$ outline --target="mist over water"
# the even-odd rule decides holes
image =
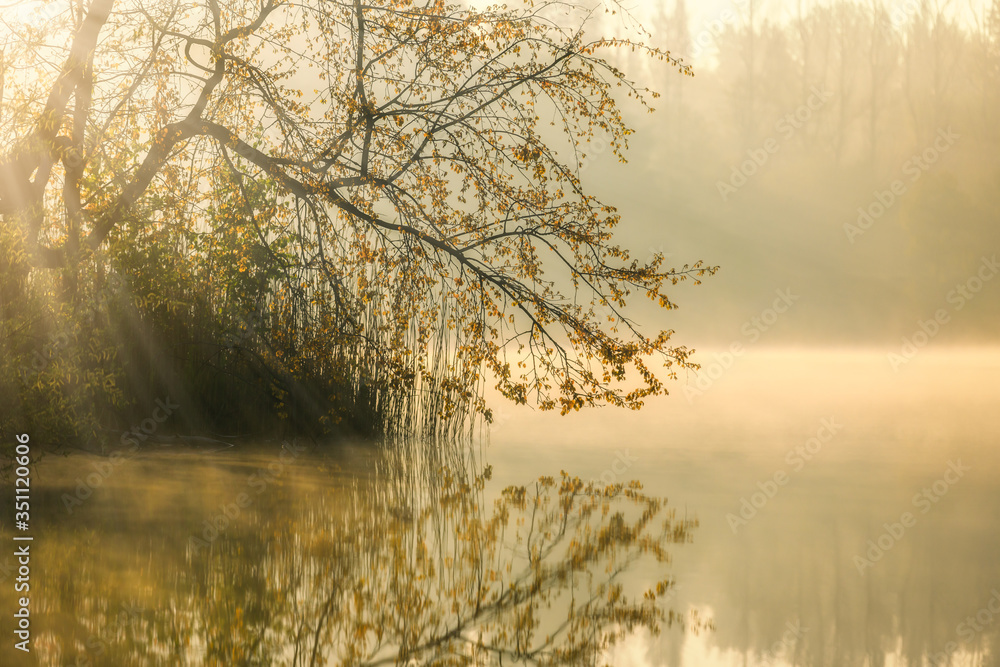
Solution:
[[[1000,602],[990,602],[1000,590],[1000,485],[999,414],[995,386],[1000,350],[983,348],[924,351],[909,367],[893,373],[884,354],[870,350],[770,350],[748,353],[701,395],[687,402],[679,391],[635,415],[610,412],[561,418],[513,412],[494,434],[488,454],[501,479],[523,484],[533,473],[558,474],[559,468],[609,483],[635,478],[701,522],[692,544],[674,549],[678,590],[674,605],[699,609],[715,618],[716,632],[694,637],[668,633],[654,640],[635,638],[619,649],[617,665],[766,665],[919,664],[995,665],[1000,627]]]
[[[587,34],[647,30],[649,41],[696,66],[693,79],[628,49],[604,54],[650,92],[651,115],[621,99],[632,134],[625,164],[599,132],[579,146],[581,185],[622,214],[613,236],[641,266],[664,257],[664,271],[703,261],[719,273],[665,288],[678,309],[659,309],[637,289],[622,312],[647,336],[663,329],[702,366],[664,381],[670,395],[648,398],[641,411],[587,408],[566,416],[512,404],[484,382],[493,421],[472,444],[410,442],[397,448],[333,439],[307,451],[300,442],[182,432],[213,420],[169,421],[170,413],[143,411],[111,443],[142,442],[113,463],[103,448],[46,454],[31,470],[38,541],[33,542],[32,633],[38,664],[334,664],[378,626],[351,628],[353,610],[365,607],[385,627],[400,625],[425,592],[441,635],[449,636],[453,600],[440,593],[450,585],[476,587],[486,570],[477,552],[463,563],[443,554],[512,485],[532,489],[540,477],[566,473],[602,488],[636,480],[685,520],[698,520],[690,541],[669,545],[670,564],[640,560],[620,578],[627,592],[638,593],[671,576],[675,585],[663,606],[710,621],[711,629],[628,634],[607,656],[614,667],[907,665],[987,667],[1000,664],[1000,136],[1000,0],[973,3],[799,1],[638,2],[631,19],[597,12]],[[227,416],[231,425],[287,423],[289,409],[257,374],[250,383],[233,370],[260,334],[261,318],[232,311],[236,327],[210,368],[192,357],[187,368],[211,388],[206,417]],[[378,356],[330,356],[323,367],[338,381],[315,391],[350,416],[373,417],[392,387],[390,426],[431,422],[443,401],[422,403],[406,393],[416,373],[368,384],[388,368]],[[178,408],[198,387],[174,379],[156,391],[143,373],[171,375],[169,349],[200,350],[200,345],[168,347],[142,318],[122,319],[133,352],[123,367],[148,400]],[[53,387],[69,338],[54,336],[23,350],[22,377]],[[465,515],[434,507],[453,477],[471,498]],[[0,556],[0,609],[16,610],[12,560]],[[436,581],[422,576],[424,542],[440,549]],[[233,295],[260,309],[264,302],[234,274]],[[413,595],[390,608],[385,599],[409,575]],[[572,302],[570,270],[536,275],[554,281]],[[158,326],[185,332],[184,317],[163,308]],[[427,324],[442,327],[441,350],[452,344],[446,308]],[[413,292],[378,307],[388,317],[424,292]],[[169,302],[165,284],[152,273],[144,292]],[[37,426],[75,422],[68,411],[51,410]],[[518,543],[499,541],[498,552],[520,565]],[[8,641],[0,645],[0,665],[22,659]],[[464,433],[466,415],[455,412],[447,434]],[[157,268],[159,254],[139,255],[135,266]],[[317,628],[333,616],[340,624],[321,639]],[[266,329],[283,335],[287,323],[276,315]],[[554,604],[542,620],[553,624],[565,609]],[[400,276],[386,273],[370,283],[392,285]],[[335,334],[323,331],[309,344],[327,344]],[[5,519],[0,534],[9,543],[15,531]],[[309,347],[288,339],[291,355]]]
[[[926,349],[900,372],[893,371],[883,353],[869,350],[765,349],[748,353],[690,401],[679,390],[636,413],[606,410],[565,416],[519,409],[501,411],[491,433],[456,470],[492,466],[480,506],[488,509],[506,485],[526,485],[564,470],[601,485],[639,480],[650,495],[663,496],[680,518],[698,520],[691,543],[671,545],[669,565],[641,559],[620,579],[626,592],[641,591],[667,576],[676,582],[664,605],[682,613],[697,610],[715,629],[693,633],[668,628],[661,636],[629,635],[609,654],[611,664],[631,667],[773,665],[996,665],[1000,635],[1000,482],[995,385],[1000,349]],[[305,645],[294,629],[317,619],[328,595],[324,563],[348,566],[339,580],[354,586],[392,576],[365,555],[418,529],[412,518],[442,484],[404,454],[387,458],[364,442],[323,452],[290,444],[281,450],[241,445],[209,454],[178,445],[146,448],[115,465],[98,456],[47,457],[37,466],[35,500],[42,517],[33,553],[44,583],[35,589],[39,665],[86,664],[96,656],[113,665],[143,659],[154,665],[233,655],[280,663]],[[346,552],[334,537],[342,524],[364,549]],[[433,522],[416,535],[434,544]],[[449,577],[476,576],[455,564]],[[544,623],[561,614],[558,604],[543,616]],[[10,587],[3,587],[1,601],[12,604]],[[338,644],[323,649],[334,660]]]

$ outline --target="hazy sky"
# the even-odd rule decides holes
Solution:
[[[749,6],[749,0],[688,0],[688,12],[691,17],[693,26],[715,19],[726,9],[733,9]],[[798,6],[798,0],[757,0],[757,7],[769,11],[792,11]],[[989,0],[967,0],[963,2],[952,2],[954,9],[965,14],[971,10],[979,10],[989,5]],[[905,11],[915,10],[920,4],[920,0],[883,0],[883,4],[894,9]],[[656,7],[659,0],[645,0],[626,4],[637,8],[642,7]],[[804,0],[803,5],[808,6],[823,3],[816,0]],[[675,0],[664,0],[670,7]]]
[[[775,47],[761,49],[754,84],[760,93],[751,105],[745,103],[747,69],[737,42],[710,24],[716,20],[734,22],[742,0],[687,0],[692,40],[707,31],[729,45],[728,58],[716,69],[709,62],[686,56],[698,73],[693,79],[644,68],[639,58],[621,62],[625,70],[665,95],[656,102],[657,114],[635,113],[628,118],[640,128],[625,167],[604,153],[586,178],[599,195],[620,208],[625,222],[617,231],[624,244],[643,258],[662,251],[676,265],[702,258],[722,270],[695,290],[682,285],[671,292],[682,310],[666,314],[639,309],[637,320],[645,326],[670,326],[687,345],[732,341],[770,345],[824,343],[887,345],[895,353],[915,335],[923,343],[921,324],[936,313],[949,321],[934,345],[996,338],[995,282],[959,307],[958,290],[971,280],[980,288],[976,272],[998,249],[995,152],[990,154],[995,114],[982,92],[999,84],[976,77],[990,69],[980,62],[974,39],[941,30],[934,48],[903,49],[882,74],[877,110],[870,106],[867,57],[866,35],[851,35],[844,83],[823,59],[813,61],[803,79],[825,91],[819,104],[800,91],[803,76],[793,38],[783,46],[777,31],[763,41]],[[797,299],[787,316],[764,332],[752,319],[769,308],[780,290],[790,289]],[[887,4],[905,17],[895,25],[900,34],[918,12],[917,0],[899,0]],[[658,0],[631,3],[632,13],[653,31]],[[757,0],[762,14],[796,12],[799,0]],[[983,10],[989,0],[951,0],[951,12],[971,18],[973,6]],[[932,147],[942,131],[963,139],[939,154]],[[719,189],[735,176],[747,186],[732,196]],[[770,141],[775,153],[759,163],[748,160]],[[790,113],[802,114],[803,123],[793,132],[783,131]],[[837,29],[819,21],[811,29],[816,40]],[[934,156],[913,177],[914,156]],[[858,220],[873,228],[863,237],[852,235]],[[904,193],[889,202],[884,193],[893,183]],[[669,50],[677,46],[655,36],[650,41]],[[861,216],[870,209],[880,213],[877,224]],[[948,68],[952,76],[933,79],[936,68]],[[904,76],[905,71],[920,72],[918,86]],[[804,9],[830,4],[803,0]],[[880,197],[891,204],[881,211]],[[663,0],[672,12],[675,0]]]
[[[687,9],[690,19],[690,28],[692,36],[696,41],[699,33],[706,32],[710,35],[718,29],[719,21],[731,21],[734,13],[749,6],[751,0],[688,0]],[[756,0],[756,6],[759,12],[772,18],[782,16],[795,11],[799,4],[800,0]],[[951,10],[966,19],[971,19],[989,6],[991,0],[966,0],[962,2],[938,3],[950,6]],[[664,2],[671,11],[677,0],[632,0],[622,3],[638,16],[649,16]],[[882,0],[883,3],[899,16],[906,16],[919,10],[920,0]],[[825,3],[820,0],[801,0],[804,8]],[[703,61],[704,56],[710,53],[712,49],[708,49],[699,57],[693,58],[694,62]]]

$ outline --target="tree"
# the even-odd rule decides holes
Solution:
[[[665,388],[647,358],[661,357],[669,377],[692,365],[687,348],[670,346],[671,330],[645,335],[622,311],[632,293],[643,294],[667,310],[675,307],[663,288],[716,271],[700,262],[667,270],[661,256],[642,264],[613,242],[618,212],[584,191],[578,176],[589,138],[601,131],[622,161],[630,133],[619,110],[620,92],[644,107],[655,94],[634,84],[599,55],[607,48],[635,48],[687,70],[666,53],[627,41],[587,38],[581,9],[571,8],[574,29],[552,19],[555,3],[483,10],[414,0],[295,3],[279,0],[189,3],[94,0],[53,22],[7,36],[4,82],[0,210],[5,225],[17,229],[33,275],[50,275],[53,298],[77,313],[109,274],[154,272],[167,253],[172,277],[154,276],[150,296],[173,321],[207,318],[220,327],[226,304],[257,289],[270,328],[267,342],[254,351],[280,403],[289,393],[286,380],[310,365],[340,378],[356,401],[366,391],[396,415],[433,413],[438,425],[486,408],[479,393],[487,369],[506,398],[564,412],[602,403],[635,408]],[[159,254],[136,255],[131,249],[156,247]],[[594,313],[610,305],[610,317]]]

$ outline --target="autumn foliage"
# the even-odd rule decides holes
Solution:
[[[586,192],[579,176],[590,138],[600,134],[622,160],[630,133],[618,108],[624,97],[644,106],[655,94],[636,86],[606,58],[616,48],[638,49],[690,72],[668,54],[630,42],[589,37],[580,9],[555,21],[557,3],[475,9],[436,1],[184,3],[95,0],[40,22],[24,15],[23,30],[3,53],[3,94],[0,109],[0,210],[4,232],[2,343],[9,368],[4,399],[25,406],[28,396],[75,411],[64,427],[89,423],[88,438],[114,422],[120,430],[157,396],[173,394],[189,424],[241,430],[264,428],[261,415],[277,415],[290,423],[329,430],[341,422],[373,432],[458,433],[478,414],[491,418],[482,393],[489,382],[511,400],[566,412],[601,403],[638,409],[647,396],[664,392],[663,380],[691,365],[688,349],[670,345],[671,331],[642,332],[621,310],[634,295],[674,308],[663,288],[715,270],[700,263],[667,269],[660,255],[641,263],[613,241],[618,211]],[[36,370],[27,361],[54,334],[69,341]]]

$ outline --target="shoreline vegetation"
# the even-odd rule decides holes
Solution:
[[[163,433],[223,433],[251,437],[460,438],[493,418],[482,396],[489,380],[507,400],[565,413],[605,404],[637,409],[681,369],[694,367],[686,348],[671,345],[672,330],[644,331],[624,315],[627,300],[639,295],[670,311],[666,288],[716,272],[700,261],[668,269],[662,253],[639,261],[614,242],[619,213],[583,187],[584,145],[598,134],[622,161],[631,134],[619,107],[625,100],[647,110],[656,93],[638,86],[608,59],[611,53],[636,49],[686,75],[690,68],[664,50],[588,34],[590,11],[572,7],[565,27],[549,15],[568,8],[552,2],[483,10],[438,2],[243,2],[224,8],[213,2],[187,7],[122,0],[93,0],[84,12],[24,26],[28,37],[0,54],[4,68],[0,161],[0,432],[30,431],[37,441],[104,450],[117,431],[123,443]],[[561,117],[553,129],[541,109]]]
[[[615,241],[618,211],[589,193],[580,179],[584,144],[599,134],[622,160],[631,133],[617,106],[627,97],[644,109],[655,94],[636,85],[604,55],[635,48],[687,75],[691,69],[666,52],[627,40],[595,38],[552,19],[568,6],[550,1],[478,9],[431,0],[192,3],[92,0],[75,14],[24,29],[29,38],[0,53],[0,84],[0,434],[29,433],[37,461],[21,465],[26,473],[69,468],[62,487],[39,492],[32,511],[52,519],[31,557],[46,584],[33,594],[33,638],[57,662],[98,658],[110,664],[179,664],[198,657],[209,664],[479,664],[483,661],[594,665],[629,631],[711,627],[695,613],[672,610],[668,547],[689,542],[697,522],[643,493],[638,483],[597,486],[566,474],[504,489],[490,505],[483,498],[492,468],[471,462],[473,430],[493,417],[483,398],[488,377],[506,400],[564,413],[604,404],[636,409],[691,363],[668,329],[645,332],[623,314],[628,299],[645,297],[663,311],[674,308],[667,288],[715,273],[700,261],[669,268],[662,253],[639,261]],[[381,444],[378,474],[319,482],[295,515],[270,513],[309,450],[332,456],[347,437]],[[210,433],[282,441],[262,471],[248,471],[262,458],[233,446],[227,455],[163,456],[161,446],[216,445]],[[120,619],[108,601],[127,585],[154,612]],[[631,592],[619,580],[638,561],[651,563],[658,575]],[[46,455],[56,444],[105,454]],[[586,24],[590,10],[575,6],[570,23]],[[237,474],[236,488],[221,490],[212,481]],[[94,632],[111,626],[114,638],[94,642]],[[546,111],[561,118],[553,132]]]

